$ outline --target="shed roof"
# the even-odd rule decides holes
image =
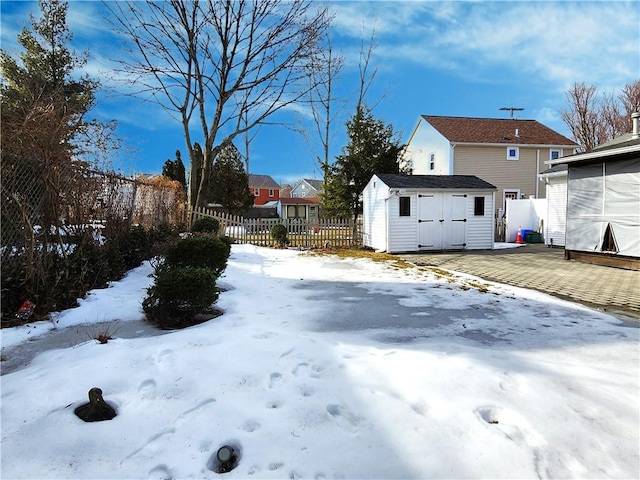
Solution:
[[[577,147],[576,143],[535,120],[456,117],[422,115],[422,118],[432,125],[435,129],[451,142],[456,143],[502,144],[565,146]]]
[[[289,197],[287,198],[280,198],[279,200],[282,205],[317,205],[321,203],[321,201],[319,198],[311,197]]]
[[[495,186],[473,175],[413,175],[391,174],[377,174],[378,178],[391,188],[428,189],[487,189],[496,190]]]
[[[271,176],[265,175],[261,175],[249,174],[248,182],[250,188],[260,188],[279,189],[280,187],[278,183],[273,180]]]

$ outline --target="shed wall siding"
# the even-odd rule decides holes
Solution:
[[[387,246],[386,231],[387,227],[386,222],[386,215],[387,201],[385,200],[389,195],[389,189],[380,179],[374,176],[369,183],[363,192],[363,244],[368,247],[378,250],[386,250]]]
[[[470,192],[468,196],[466,216],[467,220],[466,235],[466,248],[470,250],[479,249],[492,249],[494,235],[493,231],[494,219],[493,213],[495,208],[494,203],[494,197],[493,193]],[[484,215],[474,215],[474,197],[485,197],[485,204]]]
[[[548,201],[547,221],[545,237],[545,243],[548,245],[561,246],[565,246],[566,220],[567,196],[567,176],[549,178],[549,182],[546,189]]]
[[[417,194],[405,195],[410,197],[410,216],[402,217],[399,216],[399,196],[393,195],[388,202],[389,239],[387,252],[392,253],[400,252],[417,251]]]
[[[519,188],[522,195],[528,196],[536,194],[536,187],[538,187],[538,198],[545,198],[545,191],[543,184],[538,185],[538,173],[548,167],[543,162],[549,158],[549,148],[540,148],[539,166],[537,162],[537,148],[519,146],[519,160],[507,160],[507,145],[498,147],[494,146],[471,146],[459,145],[454,148],[454,175],[474,175],[496,186],[498,198],[502,198],[503,189]]]

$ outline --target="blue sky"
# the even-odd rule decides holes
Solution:
[[[566,106],[564,93],[576,82],[584,82],[604,92],[617,94],[622,86],[640,78],[640,3],[608,1],[586,2],[523,1],[473,2],[443,1],[334,1],[329,4],[335,16],[332,31],[333,45],[345,56],[345,64],[337,85],[338,94],[342,99],[342,117],[336,121],[331,153],[338,156],[346,141],[344,122],[354,110],[353,100],[358,90],[358,60],[362,38],[368,39],[374,28],[376,45],[370,66],[379,70],[366,100],[376,117],[392,125],[405,142],[422,114],[498,118],[510,116],[501,107],[521,107],[520,118],[535,119],[567,136],[569,132],[560,118],[559,110]],[[126,173],[159,173],[165,161],[179,149],[186,159],[186,150],[180,124],[157,106],[124,96],[122,87],[108,82],[106,73],[120,53],[104,17],[106,11],[100,2],[71,0],[67,19],[74,38],[72,45],[78,52],[88,50],[90,55],[86,70],[89,75],[104,81],[109,90],[101,93],[93,116],[104,120],[117,119],[124,147],[113,163],[116,168]],[[281,126],[263,126],[251,144],[250,173],[271,175],[279,184],[292,183],[301,178],[320,178],[312,147],[298,133]],[[37,3],[30,1],[1,1],[1,46],[6,52],[16,52],[16,34],[28,21],[29,12],[38,13]],[[309,121],[304,110],[280,117],[293,122]]]

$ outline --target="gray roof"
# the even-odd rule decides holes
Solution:
[[[473,175],[414,175],[392,174],[377,174],[378,178],[391,188],[424,189],[487,189],[496,190],[495,186]]]
[[[543,171],[538,175],[544,175],[556,173],[561,172],[567,172],[568,170],[568,165],[566,164],[557,164],[559,165],[555,165],[548,169]]]
[[[278,183],[273,180],[271,176],[265,175],[261,175],[249,174],[248,182],[250,188],[258,188],[279,189],[280,187]]]
[[[306,179],[305,177],[304,181],[306,182],[315,189],[319,191],[323,190],[323,184],[324,184],[323,180],[311,179]]]

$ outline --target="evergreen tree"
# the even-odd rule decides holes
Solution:
[[[18,41],[24,51],[15,59],[4,51],[0,51],[0,66],[2,77],[0,88],[1,107],[2,171],[3,183],[9,189],[13,177],[25,171],[29,172],[30,184],[17,183],[15,188],[24,188],[25,192],[7,192],[3,199],[11,198],[9,208],[14,207],[24,211],[30,207],[16,199],[25,199],[34,206],[39,204],[38,221],[45,232],[50,231],[45,227],[56,224],[63,213],[61,181],[70,184],[80,160],[102,148],[104,136],[93,135],[98,128],[112,128],[87,119],[86,115],[94,105],[97,82],[85,76],[77,78],[75,72],[86,64],[86,55],[78,56],[67,47],[72,38],[66,19],[68,4],[57,0],[40,0],[39,5],[42,18],[30,17],[30,29],[25,26],[18,36]],[[39,192],[42,198],[33,198],[34,192]]]
[[[209,191],[208,200],[212,203],[219,203],[225,208],[228,213],[237,214],[241,214],[245,212],[247,208],[253,205],[253,197],[249,191],[248,176],[245,172],[240,152],[237,149],[231,142],[225,142],[218,151],[211,169],[211,176],[209,182]]]
[[[399,141],[391,125],[385,125],[383,121],[374,118],[370,110],[366,106],[362,105],[356,109],[356,113],[347,123],[348,143],[331,167],[328,179],[325,185],[323,199],[323,207],[325,215],[335,217],[350,217],[357,218],[362,211],[361,193],[373,174],[380,173],[399,173],[399,166],[397,161],[401,148]]]
[[[179,150],[176,150],[176,160],[167,159],[163,166],[162,175],[166,177],[179,182],[184,187],[186,192],[186,170],[181,158],[181,154]]]

